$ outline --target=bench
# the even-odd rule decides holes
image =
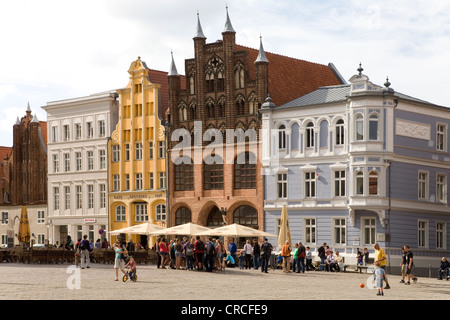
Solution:
[[[344,272],[346,272],[347,268],[352,267],[353,271],[361,273],[364,269],[366,274],[368,270],[368,268],[371,268],[373,263],[374,263],[374,258],[369,258],[367,262],[363,265],[355,264],[357,265],[345,265],[343,269],[344,269]]]

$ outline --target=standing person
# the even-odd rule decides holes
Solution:
[[[417,277],[414,276],[412,272],[413,268],[413,254],[410,250],[409,246],[408,245],[404,245],[403,249],[404,249],[406,257],[406,273],[408,281],[404,284],[409,285],[410,285],[410,281],[411,279],[415,282],[417,282]]]
[[[401,279],[400,283],[405,283],[406,273],[406,254],[404,249],[402,246],[401,251],[401,263],[400,263],[402,279]]]
[[[236,261],[236,257],[237,247],[235,243],[233,238],[232,237],[229,241],[229,245],[228,250],[235,261]]]
[[[260,246],[258,243],[258,239],[256,238],[254,239],[253,240],[253,266],[255,270],[257,270],[261,264],[261,253]]]
[[[319,270],[322,271],[324,270],[324,267],[326,263],[325,261],[326,257],[326,250],[327,244],[325,243],[323,243],[323,246],[319,247],[318,251],[318,255],[320,259],[320,263]]]
[[[268,242],[268,238],[264,238],[264,242],[262,243],[260,248],[261,252],[261,272],[269,273],[268,272],[268,267],[271,256],[271,255],[273,248],[272,244]]]
[[[383,280],[387,279],[386,278],[385,270],[381,268],[380,267],[379,262],[375,263],[375,269],[374,274],[375,286],[377,289],[377,295],[384,295],[383,288]]]
[[[215,257],[215,249],[214,244],[209,236],[206,239],[206,250],[205,267],[205,271],[208,272],[212,272],[214,267]]]
[[[120,238],[118,238],[113,246],[113,248],[115,252],[115,261],[114,266],[116,277],[115,281],[118,281],[118,272],[120,268],[122,272],[122,273],[126,275],[125,267],[124,269],[125,264],[123,259],[127,252],[126,248],[121,244],[121,242]]]
[[[305,273],[305,257],[306,255],[305,248],[302,243],[303,242],[299,242],[298,260],[299,268],[302,272],[303,273]]]
[[[75,265],[78,266],[80,265],[81,257],[81,251],[79,247],[79,245],[82,240],[81,237],[80,240],[79,238],[75,244],[74,243],[74,247],[75,255],[74,253],[75,259]]]
[[[191,238],[191,240],[187,242],[186,243],[184,246],[184,252],[186,257],[187,269],[188,270],[193,270],[194,264],[194,238]]]
[[[161,266],[161,260],[160,245],[161,239],[162,238],[158,237],[156,242],[154,246],[154,251],[156,252],[157,256],[157,268],[159,269]]]
[[[84,234],[83,239],[79,244],[78,246],[80,250],[81,256],[81,269],[90,268],[90,258],[89,254],[91,250],[89,240],[87,240],[87,235],[85,235]]]
[[[175,264],[176,269],[179,270],[181,269],[181,263],[183,247],[178,238],[176,238],[175,241],[174,247],[176,263]]]
[[[375,259],[373,264],[376,265],[376,263],[379,263],[379,267],[385,271],[384,280],[386,283],[386,285],[384,289],[390,289],[390,288],[386,274],[386,272],[385,268],[387,264],[387,260],[385,252],[379,245],[380,244],[376,243],[374,244],[375,254]]]
[[[298,257],[299,251],[299,244],[297,243],[295,243],[293,255],[293,260],[292,271],[298,273],[300,273],[300,269]]]
[[[194,250],[196,261],[197,271],[199,271],[203,270],[203,263],[204,255],[205,245],[201,239],[200,240],[200,236],[196,236],[196,240],[194,244]]]
[[[216,251],[215,259],[215,263],[217,270],[218,271],[222,271],[222,263],[224,255],[223,254],[223,247],[220,240],[218,239],[216,240],[215,253]]]
[[[364,248],[363,254],[364,258],[364,265],[368,265],[369,263],[369,253],[367,248]]]
[[[251,256],[252,258],[253,249],[250,243],[250,240],[247,240],[245,245],[244,246],[245,262],[245,269],[250,269],[251,267]]]
[[[160,242],[159,243],[159,248],[161,256],[161,269],[165,269],[166,268],[165,266],[168,261],[169,255],[169,248],[167,247],[167,243],[165,242],[165,238],[162,238]]]
[[[291,272],[290,267],[291,252],[291,248],[289,244],[289,241],[286,241],[282,248],[282,250],[281,254],[283,258],[283,272],[287,273],[290,272]]]
[[[306,270],[308,271],[315,270],[315,269],[312,264],[312,253],[309,246],[307,246],[306,249],[305,253],[306,263]]]

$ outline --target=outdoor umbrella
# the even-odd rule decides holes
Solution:
[[[185,224],[179,225],[165,229],[160,231],[156,231],[151,233],[153,235],[193,235],[202,232],[213,230],[209,228],[199,225],[190,222]]]
[[[167,229],[163,227],[152,223],[145,223],[137,225],[136,225],[129,227],[115,230],[110,232],[111,235],[128,234],[135,234],[150,235],[152,232],[160,230],[159,231]]]
[[[203,236],[211,235],[212,236],[237,237],[275,237],[277,236],[263,231],[248,227],[236,223],[229,225],[208,230],[210,231],[204,231],[196,234],[196,235]]]
[[[293,246],[292,245],[292,243],[290,231],[288,220],[288,214],[286,205],[283,205],[281,216],[280,227],[280,229],[278,237],[278,250],[281,250],[282,246],[287,242],[285,241],[289,241],[289,245]]]
[[[29,221],[28,216],[27,208],[26,206],[22,206],[19,227],[18,236],[18,240],[23,243],[29,243],[31,237]]]

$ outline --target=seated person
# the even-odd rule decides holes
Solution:
[[[338,251],[336,251],[336,254],[334,258],[335,258],[335,262],[336,262],[339,269],[340,271],[343,267],[344,269],[344,260],[342,256],[340,255]]]
[[[441,263],[440,267],[438,271],[438,279],[441,280],[442,280],[444,276],[448,281],[450,278],[450,263],[444,256],[441,261]]]
[[[336,264],[335,258],[333,254],[333,251],[330,251],[328,256],[327,257],[325,261],[326,263],[326,271],[330,271],[332,272],[335,271],[333,270],[340,271],[340,269],[337,263]]]
[[[224,260],[224,269],[226,264],[226,267],[234,268],[235,266],[235,261],[231,254],[229,253],[231,252],[227,252],[227,255],[225,259]]]

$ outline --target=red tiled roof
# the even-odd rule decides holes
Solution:
[[[169,95],[168,76],[168,72],[161,71],[149,69],[148,75],[151,82],[156,83],[161,85],[160,92],[160,104],[161,108],[157,111],[160,119],[164,119],[167,111],[169,107]],[[180,76],[180,82],[181,89],[185,90],[185,76]]]
[[[273,53],[265,52],[267,58],[269,62],[268,73],[269,79],[268,90],[273,102],[278,106],[282,105],[288,102],[313,91],[323,86],[338,85],[342,83],[329,66],[310,62]],[[254,49],[239,45],[236,45],[236,50],[239,51],[243,50],[248,51],[250,65],[253,65],[249,71],[251,79],[256,79],[256,68],[253,63],[257,58],[259,50]]]

